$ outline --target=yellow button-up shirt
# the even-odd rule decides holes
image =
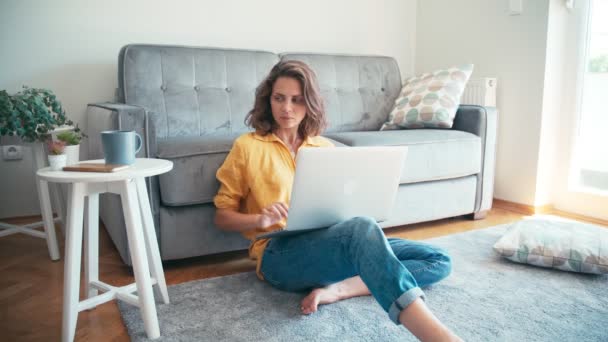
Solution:
[[[215,206],[220,209],[229,209],[248,214],[260,214],[264,208],[276,202],[290,203],[290,198],[295,172],[295,161],[291,154],[289,149],[276,135],[271,133],[265,136],[254,133],[245,133],[236,139],[231,150],[223,164],[218,170],[216,176],[220,183],[220,188],[214,199]],[[285,228],[286,221],[284,220],[268,228],[257,228],[243,232],[243,236],[251,241],[249,249],[249,257],[257,261],[256,272],[259,278],[263,279],[260,269],[263,253],[269,239],[254,240],[258,235]],[[328,140],[317,135],[316,137],[307,137],[299,149],[309,147],[330,147],[335,146]]]

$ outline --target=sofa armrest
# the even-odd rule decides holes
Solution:
[[[477,193],[475,207],[475,212],[485,211],[490,209],[492,205],[494,181],[495,169],[498,116],[496,108],[471,105],[461,105],[457,111],[452,129],[469,132],[480,137],[482,146],[482,168],[480,174],[477,175],[478,181]]]
[[[149,112],[143,107],[125,104],[109,103],[96,103],[88,105],[86,114],[88,122],[87,125],[87,130],[89,137],[89,159],[102,159],[103,155],[100,132],[107,130],[133,130],[140,134],[144,145],[136,157],[141,157],[152,158],[156,157],[156,136],[153,121],[149,119]]]
[[[89,159],[103,159],[103,152],[101,142],[101,132],[107,130],[133,130],[140,134],[144,145],[138,153],[136,157],[156,158],[156,136],[153,121],[149,119],[149,112],[143,107],[119,103],[100,103],[88,104],[86,113],[87,120],[87,133],[89,137]],[[158,177],[147,178],[149,197],[152,211],[155,216],[159,212],[160,198],[158,182]]]
[[[487,117],[488,116],[487,112],[489,107],[478,106],[474,105],[461,105],[457,110],[452,129],[471,133],[481,137],[483,139],[485,134]]]

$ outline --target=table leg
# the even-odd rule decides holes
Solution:
[[[65,253],[63,307],[62,342],[70,342],[74,340],[77,322],[79,298],[81,253],[83,228],[83,214],[86,184],[82,183],[73,183],[68,186],[68,206],[66,227],[65,231],[67,235]]]
[[[98,293],[98,290],[90,285],[92,281],[98,281],[99,273],[98,269],[99,241],[99,230],[98,226],[99,216],[98,212],[99,204],[99,194],[95,193],[96,194],[90,194],[87,198],[87,209],[85,213],[86,217],[85,224],[84,238],[85,244],[85,281],[87,293],[87,298],[95,297]]]
[[[127,231],[128,242],[131,256],[142,317],[148,338],[153,339],[160,337],[158,321],[152,288],[152,284],[150,276],[150,272],[145,247],[146,249],[137,195],[136,183],[132,180],[121,181],[121,199]]]
[[[56,234],[49,193],[49,186],[48,181],[37,178],[37,184],[40,204],[41,212],[43,219],[47,245],[51,259],[55,261],[60,259],[60,254],[59,252]]]
[[[61,221],[61,226],[64,231],[66,225],[64,212],[63,209],[63,204],[58,193],[58,189],[59,185],[51,183],[47,185],[46,191],[51,193],[54,203],[51,204],[50,199],[48,202],[51,210],[54,206],[57,210],[58,219]],[[47,165],[47,158],[44,145],[45,144],[38,142],[34,143],[27,143],[31,149],[33,155],[33,159],[35,167],[35,170],[41,169]],[[36,175],[37,182],[38,184],[38,178]]]
[[[60,184],[55,183],[53,184],[52,185],[52,189],[50,190],[53,197],[54,206],[55,206],[59,220],[61,221],[61,226],[65,234],[66,221],[65,216],[64,207],[61,194],[60,193]]]
[[[166,305],[169,303],[169,298],[164,273],[161,259],[151,210],[146,186],[144,178],[138,178],[136,181],[136,186],[138,194],[138,200],[143,220],[144,235],[146,240],[146,248],[149,262],[150,262],[152,276],[157,280],[157,293]]]

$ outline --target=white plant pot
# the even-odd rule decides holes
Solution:
[[[81,145],[67,145],[69,146],[65,146],[64,152],[67,157],[66,165],[73,165],[78,163],[79,161],[79,146]]]
[[[66,166],[67,162],[67,156],[66,154],[62,154],[60,155],[49,155],[48,158],[49,163],[50,167],[51,170],[56,171],[62,170],[63,167]]]

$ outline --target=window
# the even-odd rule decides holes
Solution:
[[[587,40],[580,101],[579,106],[579,123],[572,163],[571,186],[578,190],[593,193],[608,194],[608,0],[591,0],[588,22]]]

